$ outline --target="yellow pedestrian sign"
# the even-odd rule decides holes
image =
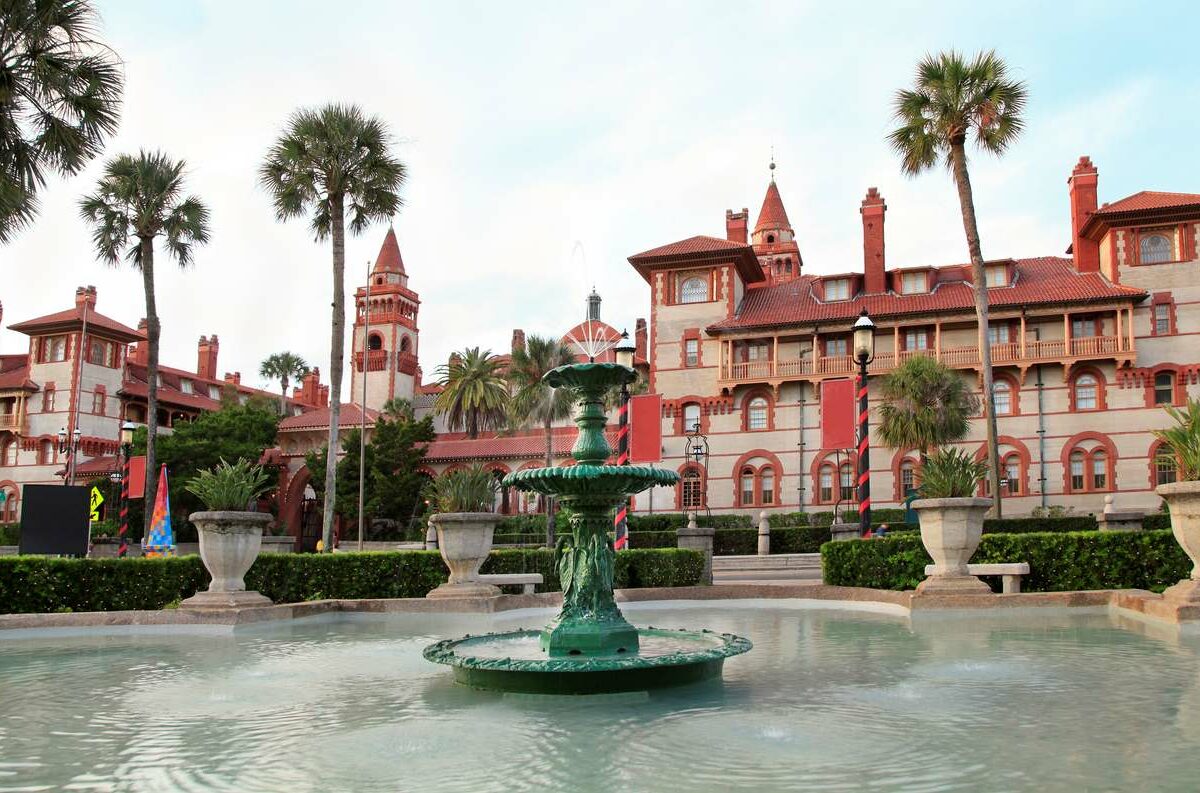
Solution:
[[[100,490],[97,486],[92,486],[90,493],[90,520],[94,522],[101,520],[99,510],[105,500]]]

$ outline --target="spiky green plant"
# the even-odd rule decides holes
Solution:
[[[953,447],[944,447],[935,451],[925,459],[921,466],[921,497],[926,499],[937,498],[960,498],[974,496],[980,483],[986,476],[989,470],[985,460],[976,460],[963,450]]]
[[[185,489],[196,496],[210,511],[235,511],[246,510],[255,499],[269,490],[271,485],[269,474],[260,466],[251,463],[244,458],[240,458],[233,465],[222,459],[214,469],[202,471],[188,482]]]
[[[445,473],[433,480],[430,493],[439,513],[474,512],[492,512],[495,496],[495,479],[492,472],[478,465]]]
[[[1187,405],[1182,409],[1171,406],[1163,406],[1167,413],[1177,424],[1173,427],[1154,431],[1154,435],[1165,444],[1174,453],[1178,467],[1178,480],[1183,481],[1200,481],[1200,400],[1189,399]]]
[[[452,355],[449,363],[438,368],[439,383],[443,388],[436,398],[434,409],[439,414],[445,416],[447,427],[452,432],[465,431],[470,439],[477,438],[481,432],[503,427],[507,417],[509,398],[508,386],[503,378],[503,362],[489,350],[471,347]]]
[[[916,448],[923,460],[928,454],[928,450],[963,439],[969,431],[969,418],[978,411],[978,400],[971,394],[964,377],[932,357],[922,355],[910,358],[883,378],[881,383],[882,401],[878,409],[879,418],[878,433],[885,444],[894,449]]]

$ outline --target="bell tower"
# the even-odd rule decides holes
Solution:
[[[408,287],[408,279],[394,229],[389,228],[371,272],[368,286],[358,287],[355,294],[356,312],[353,328],[353,341],[350,402],[362,403],[364,379],[366,387],[365,406],[378,411],[391,398],[412,399],[418,382],[418,324],[419,296]],[[366,353],[364,359],[364,338],[366,343]]]
[[[770,165],[770,181],[750,240],[764,272],[772,282],[788,281],[800,276],[802,260],[796,239],[781,198],[774,174],[776,165],[772,157]]]

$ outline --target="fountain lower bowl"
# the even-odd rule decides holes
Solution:
[[[508,692],[552,694],[591,694],[649,690],[688,684],[720,676],[725,658],[749,651],[752,647],[750,640],[731,634],[720,634],[709,631],[666,630],[651,627],[638,629],[639,647],[637,653],[594,656],[547,657],[539,645],[540,630],[525,630],[445,640],[427,647],[423,653],[426,660],[452,666],[456,682],[476,688]]]

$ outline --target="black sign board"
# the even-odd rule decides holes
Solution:
[[[19,553],[78,556],[87,556],[89,544],[89,488],[84,486],[41,485],[29,484],[23,487]]]

